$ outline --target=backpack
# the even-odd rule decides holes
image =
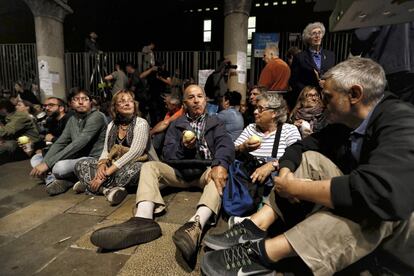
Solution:
[[[244,161],[236,160],[229,166],[227,181],[223,191],[222,204],[223,209],[229,216],[244,216],[255,212],[262,199],[264,184],[252,183],[250,177],[251,173],[258,167],[262,165],[259,161],[249,154],[250,157]],[[277,129],[273,146],[272,157],[276,157],[283,123]],[[270,176],[266,181],[271,181]]]

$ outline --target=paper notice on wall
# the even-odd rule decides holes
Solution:
[[[50,76],[51,82],[55,84],[59,84],[60,82],[60,78],[59,73],[55,72],[50,72]]]
[[[45,78],[49,78],[49,67],[48,62],[44,60],[40,60],[38,63],[39,71],[39,79]]]
[[[238,82],[241,84],[245,84],[246,82],[246,69],[247,57],[246,52],[237,51],[237,64]]]
[[[40,79],[40,88],[44,91],[44,95],[47,96],[53,96],[53,91],[52,80],[49,78],[42,78],[44,79]]]
[[[204,70],[199,70],[198,73],[198,85],[204,88],[206,82],[209,75],[213,72],[214,72],[214,69],[208,69]]]

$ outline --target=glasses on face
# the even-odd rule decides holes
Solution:
[[[257,106],[256,109],[259,113],[261,113],[268,110],[274,110],[277,108],[265,107],[261,106]]]
[[[316,31],[311,33],[311,37],[322,36],[322,32],[320,31]]]
[[[131,100],[121,100],[116,102],[116,104],[121,106],[125,105],[129,103],[132,103],[130,104],[134,103],[134,100],[130,99]]]
[[[43,107],[44,108],[50,107],[59,106],[59,104],[51,103],[47,103],[49,104],[44,104]]]
[[[309,98],[318,98],[318,95],[316,94],[307,94],[306,97]]]
[[[76,102],[80,102],[81,101],[86,102],[90,100],[89,97],[75,97],[71,99],[73,100],[72,101]]]

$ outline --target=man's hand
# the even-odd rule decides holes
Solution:
[[[190,140],[186,140],[184,136],[184,131],[182,137],[182,142],[185,147],[189,149],[191,149],[195,147],[196,143],[196,136],[195,136],[191,139]]]
[[[226,184],[227,179],[228,175],[227,169],[222,166],[219,165],[217,166],[212,167],[207,177],[207,183],[211,181],[209,180],[213,180],[220,195],[224,194],[223,193],[223,190]]]
[[[274,171],[274,166],[273,168],[272,162],[269,162],[265,164],[256,169],[252,175],[249,177],[251,178],[253,183],[257,181],[258,181],[261,183],[263,183],[270,174]]]
[[[30,176],[36,177],[40,177],[41,176],[48,171],[49,168],[47,164],[43,162],[41,163],[35,167],[34,167],[30,173]]]
[[[55,137],[51,134],[50,133],[46,134],[44,141],[45,140],[47,142],[52,142],[52,139]]]
[[[296,179],[293,174],[292,172],[287,172],[289,173],[285,173],[282,177],[279,173],[279,176],[274,177],[274,185],[275,189],[280,196],[286,198],[291,198],[295,196],[291,193],[293,193],[292,188]]]

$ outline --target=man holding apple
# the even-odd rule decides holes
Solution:
[[[211,116],[206,113],[206,95],[202,88],[197,85],[192,84],[185,89],[183,97],[186,113],[171,123],[166,135],[163,151],[163,161],[168,162],[186,159],[194,160],[194,162],[205,160],[211,160],[211,167],[207,167],[201,175],[191,180],[184,178],[174,167],[162,162],[154,161],[143,163],[137,193],[137,210],[134,217],[123,223],[100,229],[94,232],[91,237],[92,243],[102,248],[114,250],[152,241],[161,236],[160,226],[153,219],[153,214],[160,212],[166,207],[159,190],[159,182],[167,185],[184,188],[195,186],[202,188],[203,193],[197,206],[197,210],[194,216],[174,233],[173,239],[175,244],[187,262],[191,262],[196,258],[200,243],[202,230],[211,217],[215,218],[218,214],[221,204],[221,196],[227,177],[228,166],[234,161],[234,145],[223,124],[216,116]]]

